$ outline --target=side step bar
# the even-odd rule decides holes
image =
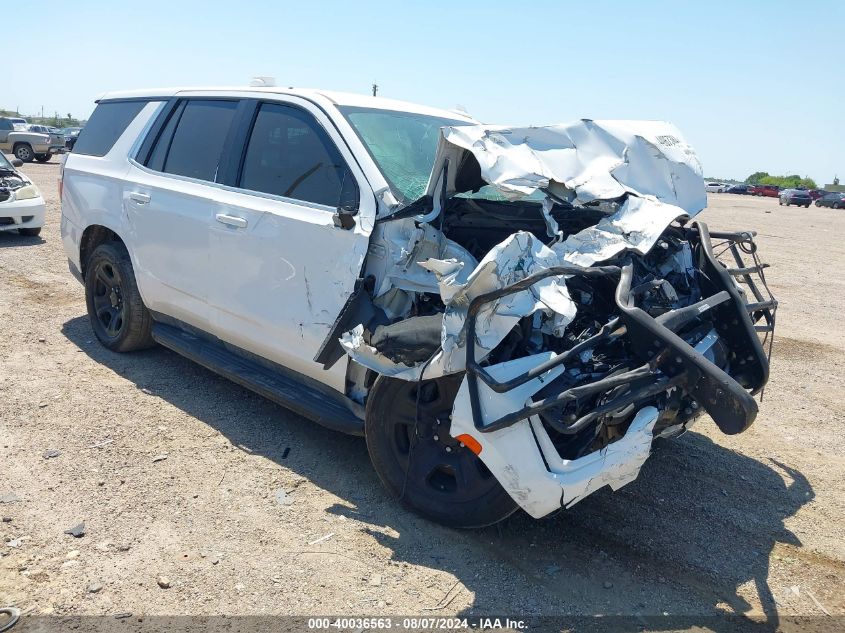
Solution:
[[[153,325],[152,336],[156,342],[218,374],[332,430],[359,436],[364,435],[364,423],[343,402],[343,396],[328,389],[319,388],[311,379],[281,367],[275,370],[234,353],[219,343],[210,341],[170,325],[157,322]]]

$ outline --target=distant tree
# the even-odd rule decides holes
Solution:
[[[769,177],[769,174],[766,172],[755,172],[746,178],[745,183],[752,185],[760,184],[763,178]]]
[[[773,176],[767,175],[761,178],[757,184],[762,184],[775,185],[784,188],[799,188],[814,189],[818,188],[816,182],[808,176],[803,178],[796,174],[784,176]]]

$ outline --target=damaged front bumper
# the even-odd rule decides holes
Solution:
[[[478,456],[522,508],[536,518],[573,504],[606,484],[615,490],[635,479],[648,455],[658,424],[662,435],[679,434],[705,409],[724,433],[733,434],[746,430],[756,418],[757,406],[753,396],[761,391],[768,380],[769,357],[757,333],[773,333],[777,303],[768,292],[751,233],[716,233],[734,257],[736,268],[726,267],[715,255],[707,225],[696,221],[689,226],[673,229],[693,246],[702,283],[702,300],[654,317],[637,305],[632,288],[632,263],[588,268],[554,267],[474,299],[469,306],[466,327],[468,340],[474,340],[477,317],[485,304],[522,291],[551,276],[609,277],[618,280],[614,299],[619,313],[594,335],[560,354],[548,352],[485,367],[476,360],[473,344],[466,347],[466,374],[453,409],[451,432],[454,437],[470,436],[478,447]],[[636,356],[630,368],[550,394],[549,389],[564,372],[569,361],[619,337],[626,337]],[[601,449],[574,459],[564,459],[549,434],[577,435],[589,425],[597,436],[602,425],[612,425],[625,432]],[[539,417],[550,410],[561,410],[569,403],[597,398],[598,404],[581,416]],[[692,343],[687,335],[677,334],[706,317],[714,326]],[[667,395],[674,392],[674,402],[686,402],[684,408],[667,414]],[[741,252],[754,256],[753,265],[746,265]]]

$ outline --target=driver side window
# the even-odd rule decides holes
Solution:
[[[333,143],[310,114],[295,107],[270,103],[260,105],[249,139],[239,182],[241,188],[333,207],[337,207],[341,199],[342,190],[347,189],[354,183],[354,179]]]

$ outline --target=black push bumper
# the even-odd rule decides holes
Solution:
[[[474,344],[467,344],[466,372],[474,423],[477,430],[487,432],[511,426],[519,421],[574,400],[601,394],[620,386],[630,385],[624,394],[600,405],[578,419],[553,425],[562,434],[575,434],[600,416],[617,411],[677,387],[690,394],[711,416],[724,433],[735,434],[744,431],[756,418],[757,406],[753,396],[761,391],[768,380],[769,359],[757,332],[773,333],[777,303],[768,291],[751,233],[710,233],[704,223],[694,222],[688,227],[671,229],[689,242],[697,259],[703,300],[693,305],[668,312],[656,318],[634,305],[631,289],[633,265],[591,267],[560,266],[525,278],[504,288],[476,297],[469,306],[467,321],[467,341],[475,341],[476,318],[485,304],[526,289],[541,280],[552,276],[619,277],[615,298],[620,314],[593,336],[532,369],[505,382],[496,381],[476,360]],[[486,423],[482,417],[478,386],[479,379],[497,393],[507,392],[536,378],[589,349],[626,335],[637,358],[632,368],[533,402],[519,410]],[[730,374],[717,366],[675,333],[711,309],[718,335],[729,351]],[[711,237],[720,240],[734,257],[737,268],[727,268],[715,257]],[[739,289],[733,278],[740,278],[747,289],[748,298]],[[753,265],[747,266],[741,253],[752,257]]]

